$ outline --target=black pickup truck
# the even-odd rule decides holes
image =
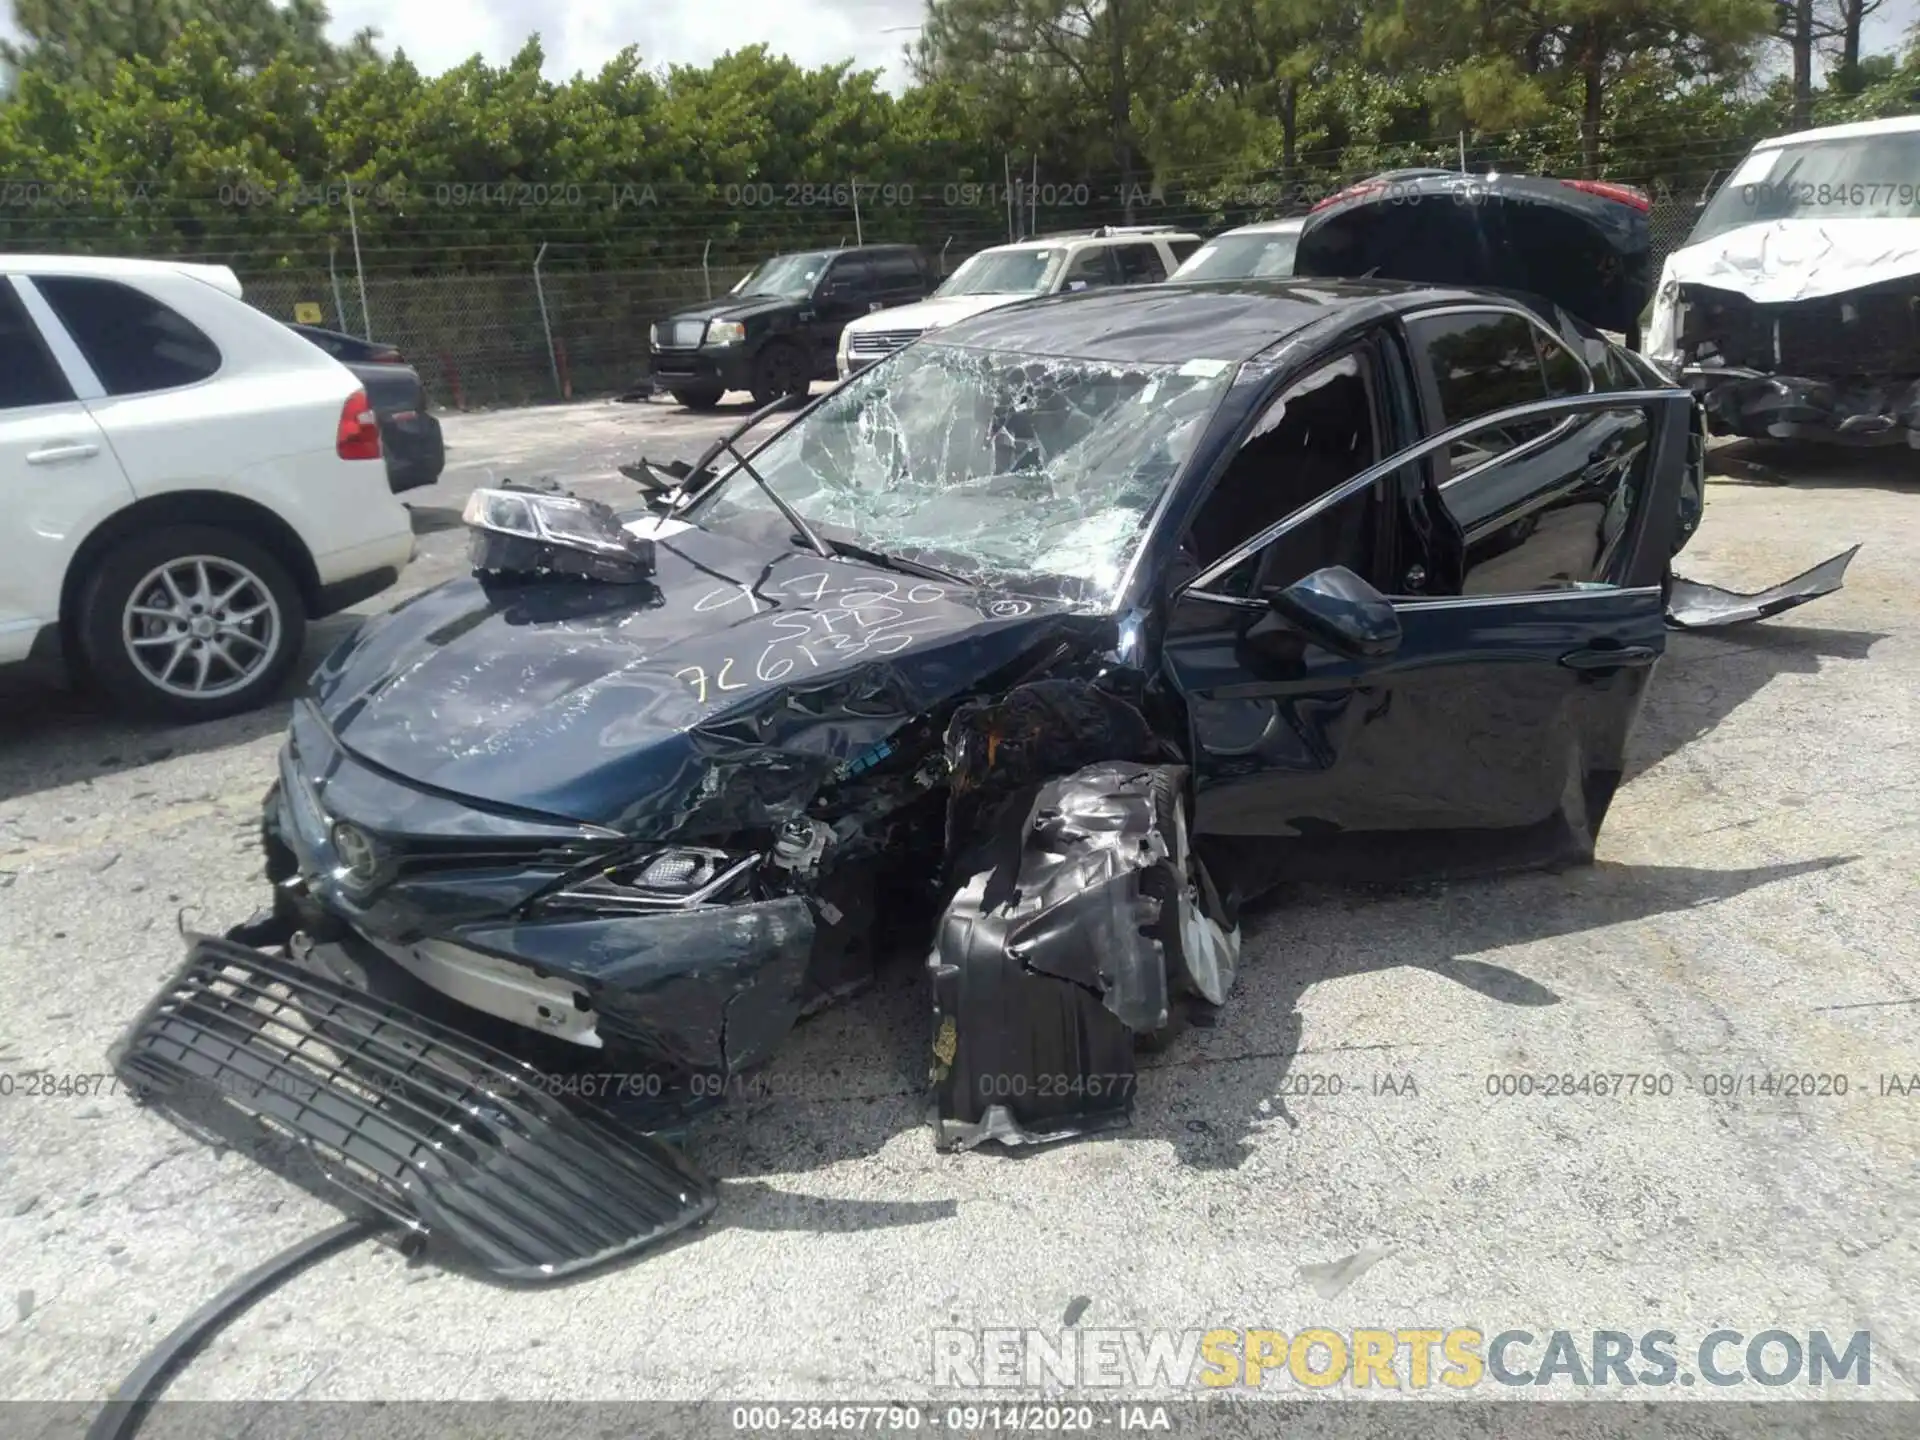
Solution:
[[[938,282],[923,253],[906,245],[871,245],[784,254],[765,261],[725,297],[685,309],[651,326],[650,373],[654,383],[690,409],[713,409],[728,391],[749,391],[760,406],[805,390],[814,379],[835,379],[837,349],[842,327],[861,314],[926,298]]]

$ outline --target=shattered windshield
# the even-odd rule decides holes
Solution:
[[[1234,375],[1228,361],[1207,359],[1167,364],[1109,362],[982,349],[923,341],[856,375],[751,458],[755,470],[827,541],[849,542],[896,558],[938,566],[968,580],[1048,593],[1099,608],[1113,601],[1147,513],[1185,464]],[[737,468],[688,513],[708,529],[785,543],[792,530],[760,488]]]
[[[1209,242],[1191,256],[1170,278],[1181,280],[1226,279],[1267,276],[1290,277],[1300,234],[1296,230],[1222,236]]]
[[[1687,243],[1695,244],[1748,224],[1787,219],[1874,218],[1920,218],[1920,130],[1809,142],[1752,153],[1729,177],[1702,212]]]
[[[1052,249],[1030,249],[980,253],[970,258],[934,293],[939,296],[998,294],[1036,294],[1043,293],[1060,251]]]
[[[735,292],[741,295],[768,295],[795,299],[804,298],[811,294],[830,257],[826,252],[812,252],[774,257],[767,261],[740,283]]]

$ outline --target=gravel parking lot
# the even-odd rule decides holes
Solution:
[[[695,1131],[691,1153],[724,1181],[719,1213],[704,1234],[610,1275],[544,1292],[493,1290],[364,1245],[279,1289],[214,1343],[169,1392],[189,1398],[886,1398],[932,1394],[931,1332],[944,1327],[1391,1328],[1675,1331],[1685,1348],[1710,1330],[1873,1333],[1870,1398],[1920,1398],[1920,1094],[1882,1093],[1920,1075],[1920,602],[1920,469],[1909,456],[1790,457],[1769,475],[1724,450],[1704,529],[1682,568],[1699,579],[1758,589],[1862,540],[1844,592],[1724,639],[1675,635],[1643,715],[1623,788],[1591,870],[1381,893],[1317,890],[1288,894],[1252,919],[1238,995],[1221,1022],[1148,1059],[1133,1129],[1029,1156],[936,1156],[923,1120],[927,1019],[915,954],[879,990],[803,1026],[769,1080],[769,1098],[738,1101]],[[263,898],[255,828],[284,710],[179,731],[133,729],[59,693],[9,683],[0,703],[0,1074],[102,1072],[106,1048],[180,957],[179,925],[224,929]],[[116,1096],[0,1096],[0,1396],[98,1398],[222,1284],[336,1215],[238,1156],[218,1156]],[[656,402],[450,417],[444,481],[409,496],[424,540],[407,592],[456,573],[465,561],[458,506],[476,483],[546,474],[608,499],[633,494],[611,465],[640,453],[688,458],[727,423]],[[1634,1095],[1499,1095],[1503,1075],[1673,1076]],[[1789,1095],[1772,1075],[1834,1078]],[[317,627],[315,658],[351,621]]]

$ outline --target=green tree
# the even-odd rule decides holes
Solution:
[[[1384,58],[1452,68],[1444,73],[1442,109],[1470,125],[1497,130],[1542,123],[1558,112],[1578,116],[1581,174],[1601,174],[1608,89],[1627,77],[1659,67],[1683,83],[1707,77],[1745,74],[1774,18],[1776,0],[1506,0],[1495,6],[1472,0],[1393,0],[1370,16],[1368,33],[1373,53]]]
[[[1037,155],[1047,151],[1084,173],[1096,165],[1117,174],[1129,217],[1138,179],[1152,165],[1147,149],[1148,117],[1185,85],[1184,7],[1176,0],[929,0],[928,17],[911,57],[916,78],[923,83],[944,82],[969,88],[997,113],[1012,118],[1004,137]]]
[[[219,40],[222,53],[241,69],[260,70],[280,59],[335,74],[376,58],[377,30],[361,29],[346,46],[336,46],[325,37],[331,16],[323,0],[290,0],[283,6],[271,0],[13,0],[14,25],[26,42],[0,44],[0,57],[18,70],[36,69],[57,79],[77,81],[97,89],[107,89],[120,65],[136,59],[159,60],[170,44],[197,22]]]

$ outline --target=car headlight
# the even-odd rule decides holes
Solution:
[[[649,340],[650,348],[657,351],[662,348],[662,340],[661,327],[657,322],[649,326]]]
[[[708,325],[704,341],[705,346],[722,346],[743,343],[746,337],[745,325],[741,322],[715,320]]]
[[[654,572],[653,542],[627,531],[609,506],[573,495],[501,488],[474,490],[462,514],[470,531],[473,568],[483,572],[534,575],[561,574],[617,583],[635,583],[649,579]]]
[[[743,886],[760,858],[700,847],[668,847],[623,859],[569,883],[541,900],[542,910],[648,912],[730,901]]]

